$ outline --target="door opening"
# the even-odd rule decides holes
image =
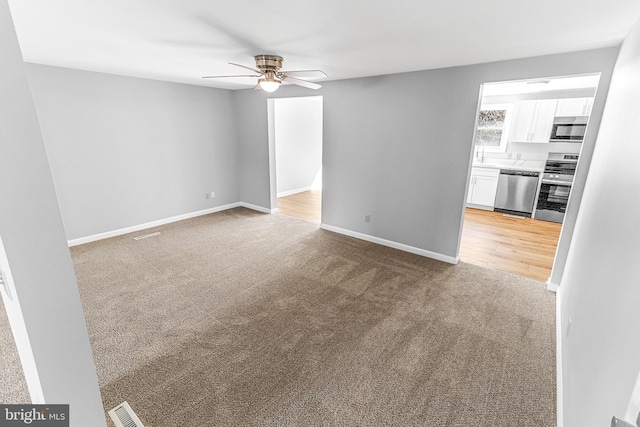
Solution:
[[[274,143],[270,144],[273,152],[269,159],[272,163],[271,185],[272,197],[280,213],[319,224],[321,220],[322,176],[322,152],[323,96],[283,98],[269,100],[270,117],[269,124],[269,134]]]
[[[574,179],[578,161],[588,169],[590,158],[583,161],[581,154],[583,146],[595,144],[596,129],[588,130],[600,74],[591,74],[483,84],[480,90],[480,99],[476,120],[465,212],[460,248],[461,260],[550,283],[552,269],[559,258],[563,264],[567,256],[558,251],[563,224],[572,228],[574,219],[565,216],[573,186],[585,184]],[[576,132],[566,137],[557,130],[560,122],[562,129],[576,128]],[[579,206],[581,190],[573,203]],[[557,209],[555,216],[548,213],[548,209]],[[568,124],[581,123],[579,129]],[[571,171],[563,174],[557,171]]]

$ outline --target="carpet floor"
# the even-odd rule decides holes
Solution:
[[[10,326],[4,304],[0,301],[0,403],[5,404],[25,404],[31,401],[28,391],[24,374]]]
[[[555,426],[555,296],[539,282],[464,263],[455,266],[318,229],[315,224],[277,214],[267,215],[239,208],[71,248],[106,411],[127,399],[146,426]],[[157,231],[162,234],[137,241],[132,237]]]

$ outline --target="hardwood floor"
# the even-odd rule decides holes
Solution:
[[[517,218],[507,217],[500,213],[469,208],[466,211],[463,229],[460,256],[462,261],[511,273],[545,282],[550,275],[561,228],[561,224],[526,218]],[[311,190],[292,195],[278,198],[278,208],[281,213],[319,224],[321,219],[321,190]]]
[[[537,220],[529,218],[519,218],[505,217],[503,213],[467,208],[463,228],[460,255],[461,260],[470,263],[509,272],[541,281],[547,281],[550,275],[554,259],[561,228],[561,224]]]
[[[278,208],[280,213],[309,221],[315,223],[320,224],[321,220],[321,190],[310,190],[303,192],[278,198]]]

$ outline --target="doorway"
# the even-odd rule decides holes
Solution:
[[[582,145],[595,143],[595,132],[587,132],[582,139],[578,138],[568,141],[559,140],[553,136],[558,123],[589,121],[600,75],[566,76],[483,84],[474,135],[473,152],[461,242],[460,259],[466,262],[500,270],[542,281],[549,281],[556,261],[563,224],[566,220],[565,212],[574,183],[574,177],[568,177],[569,183],[564,192],[557,191],[556,197],[564,196],[565,203],[560,214],[552,221],[539,209],[546,182],[555,177],[546,173],[550,159],[564,158],[568,162],[585,163],[587,169],[590,159],[581,159]],[[505,183],[515,180],[509,173],[520,170],[521,177],[534,182],[535,191],[529,191],[526,197],[521,194],[508,194],[510,199],[525,200],[518,208],[502,205],[510,189]],[[581,191],[578,191],[576,205],[580,202]],[[529,175],[537,176],[532,181]]]
[[[275,153],[271,156],[275,171],[271,178],[276,181],[272,188],[276,195],[276,205],[279,212],[283,214],[319,224],[321,220],[322,176],[322,148],[323,100],[322,96],[271,99],[269,105],[271,116],[269,132],[273,139],[273,148]]]

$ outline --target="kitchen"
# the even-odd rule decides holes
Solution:
[[[474,140],[474,151],[467,196],[467,204],[460,254],[463,261],[501,270],[543,281],[549,278],[553,264],[559,237],[598,82],[599,74],[484,84]]]

